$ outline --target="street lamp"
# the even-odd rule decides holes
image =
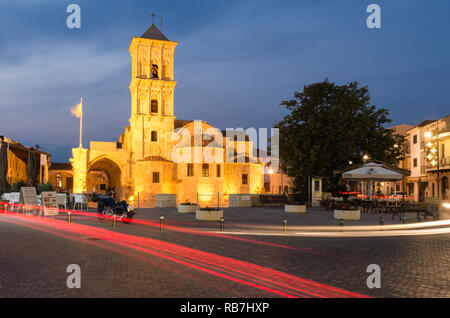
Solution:
[[[433,166],[436,164],[437,164],[437,185],[438,201],[440,201],[440,162],[439,147],[440,149],[439,140],[439,131],[438,127],[439,123],[440,122],[436,121],[436,145],[437,159],[438,160],[434,161],[434,158],[432,162],[431,162]],[[432,135],[431,131],[426,131],[424,135],[427,139],[431,137]],[[433,145],[429,142],[430,145],[432,146]],[[430,147],[428,144],[426,145]]]
[[[363,157],[363,160],[366,161],[370,158],[369,157],[366,153]]]

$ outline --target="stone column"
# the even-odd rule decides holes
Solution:
[[[72,148],[72,154],[73,158],[70,159],[73,169],[73,193],[83,193],[87,192],[87,177],[88,149],[82,148]]]

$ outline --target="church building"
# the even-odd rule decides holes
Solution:
[[[228,205],[230,194],[255,194],[264,192],[264,165],[253,156],[253,141],[243,132],[230,133],[226,131],[217,130],[205,121],[179,120],[174,116],[174,91],[177,83],[174,79],[174,55],[177,42],[170,40],[154,24],[140,37],[133,37],[129,48],[132,62],[130,90],[131,96],[131,115],[128,126],[116,142],[105,142],[91,141],[88,149],[81,147],[72,149],[73,193],[100,192],[114,190],[116,194],[115,199],[127,199],[136,202],[139,196],[139,207],[156,207],[158,201],[166,196],[178,204],[186,202],[215,206],[218,200],[221,205]]]

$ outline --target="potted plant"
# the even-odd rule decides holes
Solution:
[[[306,213],[306,206],[305,202],[301,201],[298,202],[296,201],[292,202],[288,202],[286,205],[285,203],[285,212],[290,213]]]
[[[223,216],[223,211],[218,208],[211,208],[207,206],[206,208],[198,208],[196,211],[196,218],[197,220],[208,221],[220,221]]]
[[[360,207],[357,205],[355,205],[348,201],[344,201],[343,203],[337,204],[334,210],[334,218],[340,220],[360,220]]]
[[[198,204],[192,203],[191,203],[188,201],[187,201],[184,203],[179,204],[178,208],[178,212],[181,213],[196,213],[197,209],[199,208]]]

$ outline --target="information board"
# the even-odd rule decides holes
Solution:
[[[57,193],[53,191],[54,192],[50,191],[46,192],[42,192],[41,195],[41,204],[43,208],[44,212],[44,215],[58,215],[59,213],[57,198]]]

